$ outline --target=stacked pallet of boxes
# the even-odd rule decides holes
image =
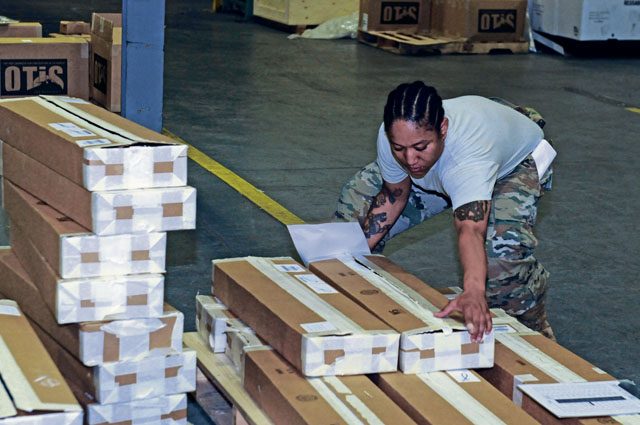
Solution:
[[[10,220],[11,248],[0,252],[0,293],[19,302],[50,353],[60,366],[82,404],[86,405],[88,423],[154,422],[169,418],[186,424],[186,393],[195,389],[195,352],[182,349],[183,315],[163,303],[166,248],[166,231],[195,228],[195,189],[186,185],[186,147],[80,99],[57,97],[35,97],[0,101],[0,137],[2,141],[4,206]]]
[[[388,314],[370,309],[342,289],[354,284],[358,270],[339,270],[335,281],[320,277],[289,258],[248,258],[213,260],[213,296],[197,297],[197,329],[214,352],[225,351],[237,367],[247,392],[275,423],[320,423],[319,418],[332,418],[331,423],[426,423],[435,424],[472,423],[471,417],[502,421],[494,423],[532,424],[536,422],[484,379],[470,371],[441,371],[461,367],[487,367],[493,364],[493,341],[491,337],[479,344],[471,344],[459,321],[433,318],[434,306],[417,292],[411,293],[412,300],[421,300],[418,308],[406,311],[397,297],[386,294]],[[353,291],[375,297],[392,285],[398,286],[399,278],[382,274],[375,280],[378,286],[358,287]],[[397,266],[379,256],[384,263],[377,271],[386,268],[397,275]],[[441,302],[434,290],[419,282],[437,303]],[[399,320],[389,320],[390,315],[398,316]]]

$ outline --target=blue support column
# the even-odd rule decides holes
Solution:
[[[164,53],[164,34],[165,0],[123,0],[122,69],[122,115],[129,119],[153,130],[158,131],[162,130]]]

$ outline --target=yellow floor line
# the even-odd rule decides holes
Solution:
[[[250,183],[224,166],[176,135],[164,128],[163,133],[179,142],[189,146],[188,154],[189,158],[220,179],[244,196],[273,217],[285,225],[296,224],[303,224],[304,221],[258,189]]]
[[[640,114],[640,108],[632,107],[630,107],[626,109],[629,110],[627,111],[638,113]]]

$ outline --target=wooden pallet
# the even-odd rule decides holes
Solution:
[[[392,53],[406,55],[460,54],[481,54],[504,53],[528,53],[529,42],[470,42],[463,38],[431,37],[424,35],[408,33],[397,31],[373,31],[369,32],[358,31],[358,40],[365,44],[373,46]]]
[[[214,354],[196,332],[184,333],[183,341],[184,345],[196,351],[198,366],[205,376],[213,385],[229,402],[232,406],[231,423],[238,425],[245,423],[251,425],[271,425],[272,423],[266,415],[258,406],[244,389],[240,378],[233,364],[224,354]],[[202,386],[201,392],[211,391],[211,387]],[[198,393],[196,399],[206,412],[207,406],[198,400]]]

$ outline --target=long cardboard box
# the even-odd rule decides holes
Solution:
[[[100,107],[78,99],[59,97],[39,97],[0,101],[0,139],[77,184],[91,191],[185,186],[187,182],[187,146],[105,110]]]
[[[109,236],[97,236],[42,201],[4,179],[3,206],[10,219],[22,229],[25,236],[33,242],[52,269],[63,279],[116,275],[155,273],[165,272],[166,256],[166,233],[125,234]]]
[[[414,423],[400,407],[393,402],[365,376],[305,378],[273,350],[246,351],[243,379],[244,388],[274,423],[292,425],[313,424],[410,424]]]
[[[90,34],[91,29],[90,23],[83,21],[70,21],[64,20],[60,21],[59,32],[66,35],[73,35]]]
[[[37,22],[18,22],[14,23],[10,23],[5,25],[0,25],[0,38],[11,37],[31,38],[42,37],[42,25]]]
[[[162,357],[148,357],[137,360],[107,363],[89,368],[83,365],[72,355],[36,324],[31,323],[39,337],[67,380],[72,381],[82,389],[88,398],[93,398],[97,403],[104,404],[120,403],[194,391],[195,387],[196,353],[191,350],[185,350],[181,353]]]
[[[451,318],[442,319],[434,317],[433,313],[439,311],[448,301],[445,296],[419,279],[405,271],[385,257],[379,256],[368,256],[356,259],[352,257],[313,262],[309,266],[310,270],[321,278],[318,282],[327,283],[341,292],[383,321],[401,334],[399,364],[402,371],[406,373],[421,373],[439,370],[491,367],[493,363],[494,340],[493,332],[485,336],[482,343],[473,342],[462,320]]]
[[[92,54],[91,61],[91,81],[90,94],[92,99],[109,110],[115,112],[121,112],[121,72],[122,40],[122,15],[111,13],[92,13],[91,34]]]
[[[397,369],[399,334],[367,311],[328,285],[311,289],[303,283],[304,277],[310,275],[309,271],[290,258],[275,259],[248,257],[213,261],[213,294],[263,339],[306,376],[346,375],[393,371]]]
[[[196,202],[196,190],[190,186],[161,188],[103,191],[91,192],[59,174],[7,144],[2,143],[3,175],[13,183],[45,202],[83,226],[100,236],[120,234],[158,232],[191,229],[195,228]]]
[[[133,401],[131,402],[105,405],[93,403],[86,406],[88,425],[120,425],[151,424],[182,425],[187,425],[187,398],[186,394],[172,395]]]
[[[152,318],[107,322],[88,322],[77,324],[59,325],[49,310],[38,289],[10,249],[0,249],[0,293],[6,296],[20,301],[24,307],[24,312],[31,321],[38,323],[40,327],[78,359],[89,367],[107,362],[133,360],[143,356],[161,356],[180,352],[182,348],[183,314],[167,305],[162,315],[156,318]]]
[[[15,301],[0,299],[0,378],[0,424],[7,425],[32,423],[37,424],[66,425],[82,425],[83,415],[82,410],[62,375]]]
[[[164,293],[164,276],[160,274],[147,274],[71,279],[60,279],[18,225],[13,224],[10,233],[11,244],[16,255],[38,287],[45,301],[60,324],[90,321],[158,317],[163,313]]]
[[[88,44],[84,39],[74,37],[62,38],[39,38],[6,37],[0,39],[0,97],[17,97],[43,95],[65,95],[88,99]],[[6,122],[4,118],[0,118],[4,126]]]
[[[378,386],[416,422],[421,424],[438,425],[506,424],[511,425],[531,425],[539,423],[515,405],[488,382],[471,370],[460,370],[447,372],[434,372],[412,375],[397,373],[381,374],[371,377]]]
[[[612,376],[553,341],[538,333],[521,334],[517,333],[505,333],[496,335],[495,366],[491,369],[478,371],[482,376],[516,404],[520,406],[533,417],[542,423],[549,424],[595,425],[604,423],[613,424],[639,423],[640,415],[627,416],[623,417],[559,419],[517,388],[519,384],[586,382],[609,381],[616,380]]]

